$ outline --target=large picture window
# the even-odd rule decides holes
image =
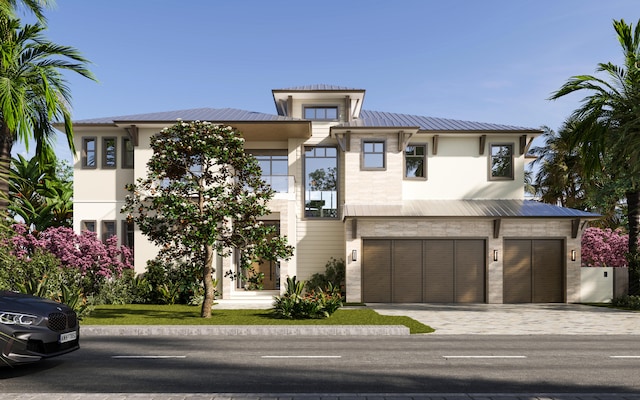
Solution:
[[[426,179],[426,155],[427,145],[408,145],[405,150],[405,178],[410,179]]]
[[[305,171],[305,217],[314,218],[338,218],[338,155],[337,148],[333,147],[311,147],[305,149],[305,157],[304,161]]]
[[[288,158],[286,150],[278,151],[280,150],[248,150],[258,161],[260,167],[262,172],[262,179],[271,186],[273,190],[279,193],[284,193],[288,192]]]
[[[490,179],[495,180],[505,180],[514,179],[513,154],[513,144],[493,144],[489,147],[491,148],[490,171]]]

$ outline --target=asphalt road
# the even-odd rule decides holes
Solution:
[[[84,337],[80,351],[32,365],[0,370],[0,392],[13,393],[268,393],[640,393],[640,336],[497,336],[493,335],[453,336],[418,335],[402,337],[271,337],[245,336],[223,337]]]

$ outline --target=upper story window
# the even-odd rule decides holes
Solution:
[[[405,150],[405,178],[410,179],[426,179],[426,155],[427,145],[408,145]]]
[[[510,180],[514,179],[514,169],[513,148],[513,144],[491,144],[490,149],[491,149],[490,156],[490,180]]]
[[[134,149],[132,141],[129,137],[123,137],[122,142],[122,169],[130,169],[134,167]]]
[[[96,137],[83,137],[82,140],[82,156],[81,154],[83,168],[96,168],[97,165],[96,160],[97,145],[97,141]]]
[[[257,160],[262,172],[262,179],[271,186],[273,190],[279,193],[284,193],[288,192],[288,158],[286,150],[265,150],[261,151],[257,150],[248,150]]]
[[[304,106],[303,110],[305,119],[316,120],[338,120],[338,106]]]
[[[305,207],[305,217],[312,218],[338,218],[338,153],[336,147],[307,147],[305,150],[304,167],[305,191],[304,201]]]
[[[103,151],[102,156],[102,168],[117,168],[117,137],[104,137],[102,141],[102,147]]]
[[[364,140],[362,144],[361,168],[364,170],[382,170],[386,168],[386,156],[385,152],[386,144],[384,141],[378,141]]]

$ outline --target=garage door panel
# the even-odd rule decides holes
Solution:
[[[363,301],[368,302],[391,302],[391,240],[366,240],[366,246],[363,246]]]
[[[422,240],[397,240],[393,242],[393,270],[392,274],[393,278],[393,302],[422,302],[422,283],[423,279],[422,256]]]
[[[535,240],[533,243],[533,258],[532,262],[533,284],[533,302],[537,303],[550,302],[564,302],[563,290],[564,284],[562,270],[563,248],[562,241],[558,240]]]
[[[504,253],[503,286],[503,303],[530,303],[532,298],[531,284],[532,286],[531,273],[531,240],[505,240]]]
[[[455,303],[472,303],[485,302],[485,271],[486,249],[484,240],[457,240],[455,243]]]
[[[425,269],[424,292],[424,301],[438,303],[454,303],[454,297],[454,240],[425,240],[424,244],[425,248]]]

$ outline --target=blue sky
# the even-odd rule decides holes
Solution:
[[[91,67],[99,83],[69,75],[74,119],[78,119],[205,107],[229,107],[275,114],[271,89],[321,83],[366,89],[364,109],[540,128],[543,124],[557,130],[584,96],[571,96],[554,102],[545,100],[572,75],[594,73],[598,62],[622,63],[622,56],[611,21],[622,18],[635,24],[640,17],[640,3],[636,0],[326,0],[319,2],[296,0],[113,0],[107,1],[57,0],[57,8],[46,12],[50,26],[46,34],[53,42],[76,47],[93,63]],[[63,140],[59,140],[59,157],[71,158]]]

